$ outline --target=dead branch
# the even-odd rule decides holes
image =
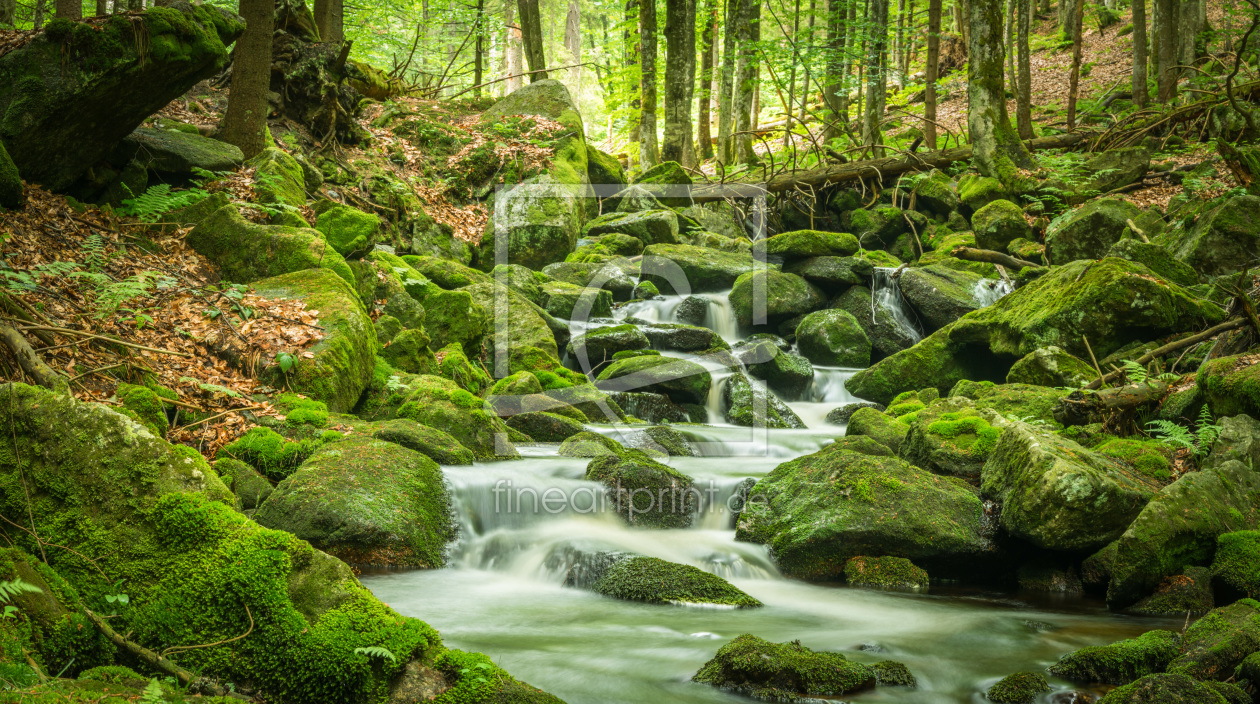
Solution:
[[[64,378],[45,363],[34,351],[24,336],[15,329],[9,326],[0,324],[0,339],[10,350],[24,372],[39,385],[54,391],[67,383]]]
[[[1144,367],[1154,360],[1206,340],[1224,332],[1242,327],[1248,323],[1247,318],[1236,318],[1220,324],[1198,334],[1172,342],[1149,352],[1135,360],[1137,364]],[[1085,386],[1086,390],[1098,389],[1102,383],[1109,383],[1121,375],[1116,372],[1111,372]]]
[[[951,252],[952,256],[963,260],[995,264],[1013,269],[1017,271],[1027,267],[1042,267],[1043,265],[1014,257],[997,251],[966,247],[958,247]]]

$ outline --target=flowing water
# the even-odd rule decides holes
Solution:
[[[875,267],[872,284],[872,314],[876,307],[883,308],[889,312],[895,324],[899,327],[914,341],[921,339],[922,335],[918,328],[909,317],[909,308],[903,300],[898,281],[894,276],[896,269],[884,267]]]
[[[919,680],[919,689],[885,688],[848,698],[850,702],[983,703],[983,691],[1000,677],[1020,670],[1040,670],[1071,649],[1105,643],[1174,623],[1108,614],[1100,603],[1076,598],[1059,599],[936,586],[924,594],[881,592],[788,580],[781,576],[763,546],[735,541],[728,503],[743,480],[762,477],[784,461],[817,451],[845,431],[824,421],[826,411],[854,400],[843,387],[855,369],[816,367],[813,387],[799,400],[788,403],[809,428],[801,430],[748,429],[720,423],[720,400],[710,410],[712,424],[676,426],[692,443],[699,456],[671,458],[668,463],[694,478],[703,506],[689,530],[630,529],[604,505],[602,486],[583,479],[587,460],[557,457],[554,445],[525,445],[520,461],[445,468],[462,535],[445,570],[364,574],[362,582],[399,612],[423,619],[440,630],[447,645],[486,653],[515,676],[575,704],[663,702],[696,703],[749,701],[688,680],[725,642],[744,632],[775,641],[799,640],[811,649],[842,650],[862,663],[892,658],[906,663]],[[725,578],[766,604],[758,609],[657,606],[615,600],[562,584],[608,551],[637,553],[696,566]],[[628,305],[617,314],[670,323],[682,296]],[[708,325],[733,342],[738,336],[724,295],[711,295]],[[591,430],[615,436],[628,429],[594,424]],[[1056,693],[1066,692],[1067,683],[1055,683]]]

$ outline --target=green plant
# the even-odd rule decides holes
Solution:
[[[165,702],[164,693],[158,680],[155,678],[150,680],[141,694],[140,702],[143,704],[158,704]]]
[[[168,212],[189,206],[208,196],[207,192],[200,188],[172,192],[170,184],[158,184],[148,188],[144,193],[136,197],[122,200],[122,206],[117,210],[120,214],[135,217],[143,222],[158,222],[161,216]]]
[[[1194,431],[1175,423],[1164,420],[1156,420],[1149,422],[1147,426],[1155,437],[1166,444],[1179,448],[1191,450],[1196,458],[1206,455],[1220,434],[1221,426],[1217,424],[1205,405],[1201,411]]]
[[[379,658],[395,662],[398,658],[387,648],[375,646],[359,647],[354,649],[354,653],[364,655],[370,658]]]
[[[20,577],[15,579],[6,581],[0,581],[0,602],[7,602],[24,593],[38,593],[42,591],[39,587],[24,581]],[[19,609],[11,604],[5,606],[0,619],[9,619],[14,618]]]

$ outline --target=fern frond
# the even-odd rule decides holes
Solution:
[[[1187,428],[1166,420],[1155,420],[1147,424],[1148,429],[1163,443],[1176,447],[1194,450],[1196,446],[1195,436]]]
[[[119,212],[125,215],[133,216],[145,222],[157,222],[164,213],[194,204],[209,195],[203,189],[194,189],[172,192],[169,184],[156,184],[135,198],[123,200]]]
[[[1135,361],[1127,360],[1123,362],[1122,367],[1126,378],[1133,384],[1140,384],[1144,382],[1148,379],[1148,371]]]
[[[115,313],[122,304],[133,299],[148,296],[153,288],[155,279],[162,274],[152,271],[143,271],[121,281],[106,283],[99,288],[94,303],[95,312],[93,316],[99,319],[104,318]]]
[[[391,651],[386,648],[377,646],[370,646],[368,647],[361,647],[353,649],[355,653],[365,655],[369,657],[386,659],[392,662],[396,661],[396,657]]]
[[[0,601],[9,601],[20,594],[29,593],[38,593],[42,591],[39,587],[33,584],[26,582],[20,578],[6,581],[0,581]]]

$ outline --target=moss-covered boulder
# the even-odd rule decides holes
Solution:
[[[506,424],[511,428],[521,432],[538,442],[561,442],[584,431],[584,424],[570,417],[544,411],[535,411],[516,414],[507,419]]]
[[[1182,574],[1172,576],[1163,580],[1151,595],[1143,599],[1128,610],[1134,613],[1167,616],[1201,615],[1211,610],[1215,605],[1212,583],[1211,572],[1207,567],[1187,567]]]
[[[104,160],[115,146],[149,117],[197,83],[220,72],[228,64],[228,47],[245,31],[242,19],[234,14],[217,8],[178,2],[137,19],[136,23],[121,17],[94,25],[66,20],[52,21],[32,41],[0,57],[0,84],[12,87],[0,96],[0,136],[12,160],[27,181],[41,183],[53,190],[64,190],[92,166]],[[137,31],[152,41],[136,43]]]
[[[1099,700],[1099,704],[1237,704],[1241,700],[1228,698],[1219,690],[1231,686],[1224,683],[1212,682],[1201,682],[1185,675],[1160,673],[1148,675],[1111,691]]]
[[[1233,196],[1216,207],[1200,215],[1189,229],[1173,228],[1156,239],[1157,243],[1166,245],[1177,259],[1189,265],[1202,276],[1210,277],[1240,272],[1260,253],[1260,198],[1254,195]]]
[[[959,177],[957,185],[957,190],[964,213],[969,214],[998,199],[1005,199],[1008,195],[1000,180],[971,173],[967,173]]]
[[[871,343],[866,333],[852,314],[840,309],[829,309],[810,313],[803,318],[796,328],[797,343],[802,354],[814,364],[853,367],[866,367],[871,359]]]
[[[1056,346],[1052,346],[1032,351],[1013,365],[1007,375],[1006,383],[1056,387],[1080,388],[1099,376],[1097,372],[1086,362],[1068,353]]]
[[[872,361],[877,361],[913,346],[919,340],[919,334],[896,319],[886,307],[872,305],[872,290],[866,286],[853,286],[828,303],[828,308],[842,310],[852,315],[865,332],[871,343]]]
[[[378,216],[342,204],[333,204],[319,211],[315,228],[338,253],[347,258],[355,258],[363,256],[375,245],[382,227],[382,222]]]
[[[16,167],[9,156],[2,141],[0,141],[0,208],[16,209],[24,203],[23,186],[22,179]]]
[[[660,244],[676,244],[678,240],[679,224],[678,216],[673,210],[656,210],[630,213],[613,212],[603,215],[588,223],[584,229],[584,237],[597,237],[614,233],[633,237],[645,245]]]
[[[748,595],[720,577],[692,566],[669,562],[655,558],[638,556],[619,561],[607,570],[592,588],[597,593],[614,598],[658,604],[688,605],[693,604],[731,606],[739,608],[757,607],[762,605],[760,601]]]
[[[194,449],[168,444],[113,410],[17,383],[0,387],[3,407],[15,409],[13,431],[0,438],[0,513],[15,521],[23,515],[42,539],[71,549],[46,550],[49,564],[91,605],[105,605],[105,595],[117,594],[120,579],[131,601],[109,624],[133,642],[154,651],[186,646],[170,658],[179,666],[226,681],[245,682],[278,701],[375,701],[414,660],[424,661],[440,652],[440,638],[431,627],[390,610],[360,584],[348,566],[286,532],[263,528],[232,508],[234,497]],[[361,647],[387,647],[397,660],[374,660],[353,651]],[[11,539],[29,553],[39,551],[33,539],[17,533]],[[24,465],[20,474],[13,459],[21,456]],[[90,638],[91,628],[75,629]],[[36,511],[28,513],[26,495]]]
[[[1183,286],[1194,286],[1200,282],[1199,273],[1190,265],[1177,259],[1164,247],[1159,244],[1144,242],[1134,238],[1124,238],[1117,242],[1106,252],[1106,256],[1119,258],[1140,263],[1146,266],[1156,275],[1173,283]]]
[[[822,307],[827,299],[821,290],[801,277],[774,270],[763,270],[743,274],[736,280],[729,295],[730,304],[740,325],[745,326],[774,326],[789,319],[804,315]]]
[[[815,230],[799,230],[780,233],[753,243],[752,250],[753,256],[763,262],[775,257],[785,262],[825,256],[847,257],[857,252],[859,248],[857,237],[847,233],[824,232]]]
[[[568,261],[551,264],[543,268],[543,274],[557,281],[584,288],[602,289],[610,292],[615,300],[621,301],[630,300],[639,270],[637,263],[623,257],[616,257],[606,261],[596,262],[582,262]]]
[[[139,127],[135,130],[114,149],[110,156],[111,163],[122,164],[134,159],[147,169],[170,176],[187,178],[194,176],[194,168],[213,172],[230,171],[241,165],[244,160],[241,150],[235,145],[202,136],[194,130],[190,132],[180,130]]]
[[[897,281],[903,297],[910,304],[927,331],[935,331],[957,320],[966,314],[982,307],[982,302],[976,295],[979,286],[983,285],[984,277],[976,274],[943,267],[939,265],[905,269]]]
[[[593,243],[581,245],[572,253],[566,257],[566,263],[599,263],[625,257],[631,257],[641,254],[645,244],[636,237],[618,233],[611,233],[593,239]]]
[[[308,310],[319,310],[318,323],[323,329],[323,339],[303,352],[292,371],[284,372],[277,366],[272,368],[289,387],[325,403],[331,412],[347,412],[354,407],[360,395],[372,378],[377,341],[371,321],[351,287],[328,269],[308,269],[253,282],[253,290],[265,298],[301,301]]]
[[[1217,582],[1234,593],[1255,599],[1260,596],[1260,531],[1251,530],[1227,533],[1218,537],[1217,547],[1211,568],[1212,573]]]
[[[740,276],[755,269],[752,254],[736,252],[723,252],[708,248],[679,244],[671,245],[657,244],[645,247],[641,264],[642,279],[654,283],[661,292],[685,295],[695,292],[711,292],[729,290]]]
[[[897,557],[868,557],[861,556],[852,558],[844,564],[844,579],[850,586],[873,588],[915,591],[925,589],[929,586],[929,577],[927,572],[906,559]]]
[[[271,221],[276,224],[303,227],[309,226],[300,210],[306,205],[305,173],[300,164],[293,156],[276,147],[268,147],[248,162],[255,170],[254,179],[255,198],[258,202],[272,207],[275,212],[271,215]]]
[[[792,701],[815,696],[836,697],[872,689],[876,683],[875,672],[867,666],[849,661],[841,653],[810,650],[796,641],[785,643],[773,643],[745,633],[725,645],[693,676],[692,680],[741,695],[768,701]]]
[[[675,161],[666,161],[650,167],[633,180],[634,184],[659,200],[661,204],[671,208],[683,208],[691,206],[693,201],[689,191],[693,181],[685,169]]]
[[[805,424],[785,403],[767,389],[762,382],[750,378],[742,372],[737,371],[730,376],[722,389],[725,419],[730,423],[745,427],[768,428],[804,428]]]
[[[1005,252],[1012,241],[1021,238],[1028,239],[1033,235],[1021,208],[1009,201],[998,199],[980,208],[972,215],[971,224],[979,248],[1000,252]]]
[[[857,257],[819,256],[797,260],[785,265],[783,271],[799,276],[829,292],[839,292],[851,286],[861,284],[870,280],[874,268],[868,259]]]
[[[464,465],[473,464],[474,454],[448,433],[405,419],[394,419],[375,424],[371,433],[374,439],[399,445],[409,450],[421,453],[440,465]]]
[[[973,400],[977,409],[990,409],[1005,418],[1011,417],[1035,425],[1044,425],[1050,428],[1058,428],[1052,413],[1058,401],[1069,393],[1065,390],[1022,384],[996,384],[986,381],[976,382],[965,380],[957,383],[949,392],[948,397],[964,397]]]
[[[249,464],[229,457],[225,457],[215,461],[213,467],[215,471],[236,496],[242,510],[251,511],[258,508],[274,490],[272,483]]]
[[[899,452],[904,441],[910,430],[910,426],[872,407],[857,408],[847,419],[846,437],[865,436],[891,449],[894,453]]]
[[[598,374],[598,387],[607,392],[642,391],[660,393],[669,397],[678,403],[689,403],[702,404],[706,401],[712,382],[709,372],[702,366],[692,361],[662,356],[642,356],[625,359],[615,360]]]
[[[625,186],[627,181],[624,169],[620,161],[611,155],[587,144],[588,169],[587,173],[591,184],[609,186]]]
[[[353,437],[325,445],[276,487],[254,516],[260,525],[288,532],[351,564],[383,566],[437,568],[445,564],[445,544],[455,537],[450,501],[438,464],[422,454],[393,443],[362,437]]]
[[[375,251],[369,257],[388,263],[391,267],[406,266],[419,273],[425,282],[431,282],[444,289],[451,290],[462,288],[475,284],[491,281],[491,277],[485,273],[450,260],[430,255],[405,255],[400,257]],[[408,291],[420,301],[424,296],[413,291],[413,285],[408,285]]]
[[[588,458],[595,458],[607,455],[620,457],[627,452],[626,448],[613,438],[592,431],[582,431],[566,438],[562,441],[557,453],[563,457]]]
[[[561,182],[546,174],[527,179],[516,187],[499,195],[496,199],[496,209],[489,228],[483,238],[482,249],[490,254],[483,258],[493,259],[493,243],[498,238],[506,238],[508,262],[539,270],[549,264],[563,261],[575,248],[580,231],[587,185]]]
[[[829,446],[817,452],[780,465],[753,487],[738,523],[737,539],[769,545],[782,571],[789,576],[815,580],[838,580],[848,559],[859,556],[891,556],[939,564],[961,559],[973,559],[990,548],[982,533],[983,507],[979,498],[960,480],[934,475],[896,458],[865,455],[843,447]]]
[[[947,398],[934,402],[916,413],[900,446],[900,456],[917,466],[930,471],[974,480],[979,478],[982,468],[996,447],[1005,423],[993,413],[976,410],[973,402],[964,398]]]
[[[982,471],[982,489],[985,495],[1002,503],[1001,522],[1008,532],[1044,549],[1071,551],[1095,550],[1118,538],[1159,490],[1157,483],[1102,455],[1089,451],[1072,441],[1024,422],[1014,422],[1007,425]]]
[[[631,525],[653,528],[685,528],[691,525],[697,505],[698,492],[694,490],[692,478],[666,465],[659,463],[640,450],[624,450],[619,454],[613,452],[599,455],[588,464],[585,479],[602,483],[611,507]],[[580,436],[566,440],[567,444]]]
[[[1197,374],[1197,382],[1214,416],[1228,416],[1247,414],[1253,417],[1260,417],[1260,365],[1255,365],[1251,355],[1240,355],[1207,360]]]
[[[1181,653],[1168,665],[1168,672],[1188,675],[1199,680],[1229,679],[1237,667],[1251,654],[1260,650],[1260,602],[1250,599],[1243,599],[1233,604],[1213,610],[1190,626],[1184,633]]]
[[[270,479],[278,481],[288,476],[322,444],[322,440],[317,438],[306,438],[298,440],[290,440],[269,427],[259,426],[253,428],[220,450],[220,456],[242,461],[250,465]]]
[[[960,202],[955,186],[949,175],[937,169],[934,169],[913,179],[913,184],[902,182],[901,187],[909,187],[914,194],[917,209],[943,218],[959,208]]]
[[[1123,198],[1101,198],[1093,200],[1078,208],[1067,212],[1054,219],[1047,228],[1045,240],[1046,248],[1045,255],[1051,264],[1063,264],[1082,259],[1090,260],[1103,258],[1113,245],[1120,240],[1127,226],[1127,220],[1141,218],[1142,210]]]
[[[812,365],[806,358],[782,350],[771,340],[743,340],[733,349],[749,374],[765,381],[768,386],[784,398],[791,399],[798,398],[813,385],[814,373]]]
[[[567,334],[567,328],[545,310],[534,304],[521,294],[497,283],[479,283],[464,289],[488,316],[484,341],[472,349],[465,345],[465,351],[471,357],[480,357],[484,347],[496,355],[506,350],[511,355],[517,348],[531,348],[541,350],[555,358],[558,354],[556,332],[558,328]],[[499,318],[506,313],[506,324]]]
[[[986,693],[987,699],[996,704],[1033,704],[1039,695],[1051,689],[1044,675],[1040,673],[1028,672],[1021,672],[1006,676],[990,687]]]
[[[1260,525],[1260,475],[1236,460],[1216,463],[1198,472],[1186,473],[1155,496],[1137,516],[1118,539],[1107,592],[1108,604],[1114,608],[1124,608],[1152,592],[1166,578],[1180,573],[1186,565],[1210,565],[1218,536],[1235,531],[1253,529]]]
[[[1127,639],[1104,646],[1092,646],[1076,650],[1061,657],[1049,670],[1052,675],[1075,682],[1109,684],[1125,684],[1150,674],[1163,672],[1181,651],[1182,640],[1178,633],[1164,630],[1153,630],[1133,639]]]
[[[445,432],[474,454],[477,460],[512,459],[519,456],[507,437],[508,428],[487,403],[449,380],[438,376],[399,374],[388,375],[378,388],[376,379],[357,409],[359,415],[373,419],[386,420],[398,417],[412,420],[420,424]],[[382,376],[393,370],[380,370]]]
[[[258,225],[245,220],[235,206],[229,205],[221,208],[199,223],[186,237],[187,244],[215,265],[225,280],[235,283],[250,283],[260,279],[315,268],[329,269],[348,283],[353,284],[354,277],[341,254],[325,241],[318,231],[304,227],[292,227],[285,225]]]

